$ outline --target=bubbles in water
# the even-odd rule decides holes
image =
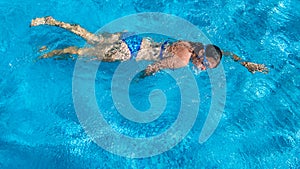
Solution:
[[[191,65],[192,70],[195,75],[199,75],[202,71],[203,72],[202,70],[197,68],[198,67],[192,66]]]
[[[272,81],[267,80],[267,79],[260,78],[256,78],[252,80],[247,80],[247,82],[245,83],[243,91],[245,95],[248,95],[252,99],[259,100],[270,95],[271,91],[274,90],[275,86]]]

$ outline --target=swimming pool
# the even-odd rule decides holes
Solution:
[[[300,64],[299,52],[300,42],[300,5],[298,1],[287,0],[277,1],[244,0],[190,1],[172,0],[142,2],[137,0],[125,1],[98,1],[94,0],[80,1],[54,1],[42,2],[33,0],[26,2],[16,1],[0,1],[1,20],[0,53],[1,58],[0,99],[0,168],[111,168],[115,167],[130,168],[300,168],[300,116],[299,112]],[[233,51],[250,61],[264,63],[271,69],[269,74],[252,74],[227,57],[222,60],[226,77],[226,104],[221,120],[212,136],[204,144],[199,144],[199,134],[209,110],[212,96],[209,75],[205,72],[195,75],[200,95],[200,105],[198,115],[193,127],[186,137],[172,149],[156,156],[144,158],[127,158],[113,154],[100,147],[90,139],[81,126],[76,114],[73,101],[72,88],[73,73],[76,62],[72,61],[53,60],[33,61],[38,55],[38,49],[45,44],[51,49],[60,48],[73,45],[84,46],[85,41],[62,29],[50,27],[28,28],[31,18],[51,15],[60,20],[79,24],[93,32],[110,22],[122,17],[140,12],[160,12],[175,15],[187,20],[202,30],[211,41],[224,49]],[[104,118],[117,131],[133,137],[147,137],[162,133],[175,121],[178,114],[180,93],[176,82],[166,73],[162,72],[130,86],[130,96],[132,103],[137,109],[144,111],[149,107],[148,94],[157,88],[164,92],[167,102],[165,111],[154,123],[144,124],[133,124],[121,116],[115,108],[110,90],[113,76],[118,64],[102,63],[95,80],[96,88],[95,93]]]

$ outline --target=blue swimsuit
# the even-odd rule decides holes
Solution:
[[[135,59],[137,56],[137,54],[140,49],[143,38],[137,35],[131,35],[133,36],[128,36],[121,39],[127,44],[127,45],[130,51],[131,55],[131,59]]]
[[[131,58],[132,60],[136,59],[138,53],[140,49],[143,38],[143,37],[137,35],[133,35],[130,33],[126,33],[122,35],[122,39],[127,45],[129,49],[131,54]],[[165,45],[169,43],[170,41],[171,40],[166,40],[162,45],[161,47],[159,56],[161,60],[163,57],[163,52],[165,49]]]

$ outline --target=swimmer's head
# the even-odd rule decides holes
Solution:
[[[196,68],[198,69],[205,70],[211,68],[216,68],[219,64],[221,60],[222,56],[222,53],[219,47],[216,46],[211,44],[205,45],[204,45],[201,43],[193,43],[193,50],[192,61]]]

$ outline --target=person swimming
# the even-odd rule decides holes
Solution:
[[[73,46],[62,49],[56,49],[37,58],[41,59],[57,57],[63,57],[66,55],[78,55],[78,57],[87,57],[93,60],[99,60],[107,62],[126,61],[131,60],[140,61],[142,60],[155,61],[151,64],[143,71],[145,77],[151,75],[163,69],[174,69],[181,68],[188,65],[190,60],[198,70],[204,70],[216,68],[219,65],[223,55],[231,56],[234,61],[238,61],[241,65],[245,66],[251,73],[255,73],[256,71],[264,73],[268,73],[268,69],[262,64],[258,64],[250,62],[244,61],[232,52],[223,52],[218,46],[211,44],[207,44],[205,45],[199,42],[193,42],[180,40],[172,42],[168,40],[164,42],[156,42],[152,39],[148,37],[143,37],[138,35],[134,35],[127,32],[93,34],[76,24],[71,24],[55,20],[53,17],[49,16],[48,17],[36,18],[32,20],[30,25],[31,27],[35,26],[44,25],[56,26],[70,31],[86,40],[90,47],[79,48]]]

